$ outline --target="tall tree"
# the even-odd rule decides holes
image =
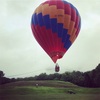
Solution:
[[[0,78],[3,77],[5,76],[3,75],[5,75],[3,71],[0,71]]]

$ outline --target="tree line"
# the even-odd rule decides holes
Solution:
[[[15,82],[17,80],[14,78],[11,79],[4,76],[5,75],[3,71],[0,71],[0,85],[12,82]]]
[[[20,81],[26,81],[41,80],[54,80],[67,81],[75,84],[79,86],[88,87],[92,87],[97,88],[95,87],[100,87],[100,64],[98,64],[98,66],[94,69],[90,71],[85,72],[75,71],[71,72],[67,72],[67,71],[61,74],[59,73],[49,74],[49,75],[45,73],[40,73],[42,74],[32,77],[18,78],[17,79],[13,78],[11,79],[4,77],[4,75],[3,71],[0,71],[0,84],[3,84],[11,82]]]

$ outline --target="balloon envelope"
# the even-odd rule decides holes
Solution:
[[[59,59],[63,57],[63,56],[73,43],[75,39],[76,39],[79,33],[81,25],[81,19],[77,9],[70,3],[66,1],[62,0],[48,0],[37,7],[32,16],[31,25],[31,26],[33,33],[34,36],[37,41],[47,54],[50,56],[54,63],[56,63],[57,59]]]

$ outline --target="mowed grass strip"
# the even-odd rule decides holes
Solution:
[[[36,87],[28,86],[20,87],[16,86],[18,87],[8,88],[7,89],[5,88],[0,91],[1,96],[2,95],[19,95],[32,94],[38,94],[36,93],[40,94],[53,93],[67,93],[66,90],[67,89],[61,88],[49,87],[39,86],[38,88]]]
[[[67,92],[69,89],[73,89],[71,88],[63,88],[47,87],[41,86],[37,88],[35,87],[30,86],[20,87],[16,86],[18,87],[8,88],[2,89],[2,91],[0,91],[0,100],[99,100],[100,98],[100,89],[96,89],[80,88],[76,88],[72,90],[76,92],[76,94],[70,94]],[[92,94],[95,92],[92,91],[97,91],[94,93],[98,93],[96,94]],[[88,90],[88,94],[87,92]]]

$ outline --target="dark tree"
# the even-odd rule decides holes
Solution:
[[[0,78],[4,77],[5,73],[4,75],[3,71],[0,71]]]

